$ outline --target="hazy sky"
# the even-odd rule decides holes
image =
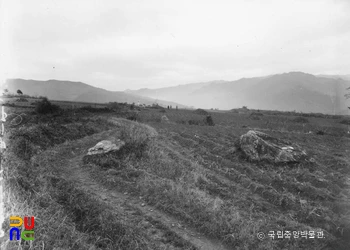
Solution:
[[[118,90],[162,87],[211,80],[235,80],[242,77],[252,77],[292,71],[301,71],[314,74],[350,74],[350,1],[320,0],[283,1],[225,0],[175,0],[171,1],[133,0],[21,0],[0,0],[1,46],[0,79],[17,78],[44,80],[53,79],[79,81],[110,90]]]

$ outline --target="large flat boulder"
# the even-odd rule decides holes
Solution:
[[[296,163],[305,160],[307,156],[306,152],[302,150],[299,146],[295,145],[287,145],[289,144],[279,139],[272,137],[267,134],[257,131],[250,130],[245,134],[240,137],[240,148],[245,155],[251,160],[260,161],[264,160],[269,162],[276,163]]]
[[[105,140],[101,141],[98,143],[93,147],[89,149],[87,155],[90,155],[103,154],[111,152],[120,150],[121,147],[125,145],[125,142],[119,139],[115,142],[117,143],[112,143],[111,141]]]

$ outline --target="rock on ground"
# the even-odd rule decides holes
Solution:
[[[244,154],[251,160],[258,160],[256,161],[267,160],[268,162],[279,163],[293,163],[300,162],[306,159],[307,155],[302,149],[297,146],[286,145],[286,143],[279,139],[270,136],[264,133],[257,131],[250,130],[245,134],[240,137],[240,147]]]
[[[125,142],[119,139],[115,142],[117,143],[112,143],[112,142],[107,140],[101,141],[98,143],[93,147],[89,149],[87,155],[104,154],[109,152],[116,151],[120,150],[121,147],[125,145]]]
[[[161,117],[161,121],[164,122],[169,122],[169,120],[167,116],[164,115]]]

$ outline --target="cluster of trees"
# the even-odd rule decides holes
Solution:
[[[22,95],[23,95],[23,93],[19,88],[17,91],[17,94]],[[2,94],[8,94],[9,93],[8,89],[4,89],[4,93]]]

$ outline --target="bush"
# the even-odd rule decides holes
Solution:
[[[202,109],[198,109],[194,111],[193,112],[193,113],[201,115],[206,115],[210,114],[206,111]]]
[[[339,122],[339,123],[347,125],[350,125],[350,120],[344,119],[343,120]]]
[[[125,143],[125,144],[119,152],[123,155],[127,155],[134,154],[138,158],[142,157],[152,141],[158,134],[155,129],[147,125],[143,124],[133,123],[128,126],[122,127],[120,137]]]
[[[301,123],[309,123],[309,120],[307,118],[303,117],[297,117],[291,120],[292,122]]]
[[[214,126],[215,125],[213,120],[211,116],[209,115],[207,115],[206,120],[206,124],[209,126]]]
[[[253,112],[249,115],[252,116],[264,116],[263,113],[257,112]]]
[[[16,102],[28,102],[28,100],[24,98],[20,97],[22,98],[17,99]]]
[[[86,106],[79,108],[80,110],[87,111],[93,113],[100,113],[111,112],[111,109],[107,107],[100,108],[94,107],[93,108],[90,104],[89,106]]]
[[[125,105],[123,103],[111,102],[108,105],[108,107],[109,109],[114,111],[119,112],[123,111],[125,109]]]
[[[128,114],[126,118],[129,120],[133,121],[137,121],[138,115],[136,112],[131,112],[133,113]]]
[[[59,106],[52,104],[46,97],[41,101],[36,104],[36,108],[35,111],[40,114],[44,114],[55,113],[61,111],[61,108]]]
[[[189,120],[188,123],[190,125],[200,125],[201,121],[195,120]]]
[[[258,116],[252,115],[254,116],[250,116],[250,119],[253,120],[260,120],[262,119]]]
[[[181,124],[186,124],[188,123],[184,120],[177,120],[176,123]]]

